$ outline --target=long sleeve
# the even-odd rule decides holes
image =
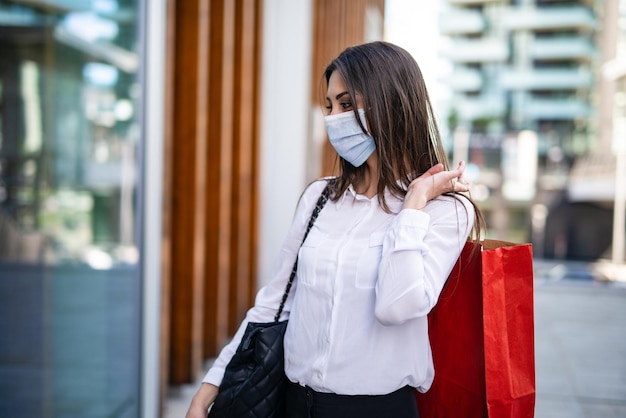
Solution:
[[[432,201],[422,210],[405,209],[401,211],[391,224],[383,241],[382,256],[376,290],[375,316],[382,324],[389,325],[401,324],[411,319],[427,315],[436,303],[446,281],[466,241],[474,221],[474,209],[465,198],[454,199],[449,197],[441,197]]]

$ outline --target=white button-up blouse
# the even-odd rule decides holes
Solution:
[[[329,201],[319,215],[305,242],[301,243],[309,218],[326,181],[318,180],[306,189],[297,207],[293,223],[283,244],[273,270],[273,278],[257,295],[254,307],[249,310],[243,323],[230,343],[226,345],[202,381],[219,386],[225,369],[241,339],[247,323],[272,321],[280,303],[295,257],[299,254],[297,276],[286,303],[282,319],[290,318],[285,337],[285,373],[290,380],[308,386],[317,391],[351,395],[357,394],[370,395],[387,394],[407,385],[426,392],[433,381],[434,371],[428,335],[427,315],[436,303],[443,287],[466,241],[474,221],[474,209],[467,199],[442,196],[429,202],[423,210],[402,209],[402,200],[387,193],[385,198],[392,213],[385,212],[376,198],[369,199],[350,188],[336,201]]]

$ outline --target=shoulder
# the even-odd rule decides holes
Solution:
[[[442,195],[435,199],[431,200],[423,210],[430,215],[433,220],[438,219],[442,221],[450,220],[457,222],[461,222],[469,226],[473,225],[475,216],[475,207],[468,196],[461,194],[455,194],[454,196],[448,195]]]
[[[315,180],[308,184],[303,191],[299,199],[297,207],[297,211],[308,211],[313,208],[321,194],[324,189],[329,182],[334,181],[335,177],[324,177]]]
[[[329,182],[333,181],[337,178],[331,176],[319,178],[313,181],[306,186],[299,200],[308,199],[313,199],[311,198],[317,199],[324,189]]]

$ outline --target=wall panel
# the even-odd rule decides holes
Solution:
[[[166,140],[166,185],[171,182],[170,190],[165,195],[165,225],[170,237],[164,237],[164,242],[172,242],[164,248],[164,306],[169,306],[168,326],[164,333],[169,337],[164,352],[170,355],[163,361],[169,372],[168,382],[175,385],[194,381],[202,369],[203,360],[214,356],[233,332],[252,302],[256,280],[254,266],[256,230],[256,154],[258,138],[258,97],[260,41],[258,32],[261,2],[249,0],[195,0],[170,2],[170,64],[168,96],[171,107]]]
[[[206,8],[202,2],[175,2],[174,12],[175,32],[173,38],[174,58],[172,80],[172,138],[168,140],[171,145],[171,174],[172,188],[170,196],[171,202],[171,265],[166,273],[170,291],[169,300],[171,309],[169,350],[171,358],[169,365],[169,383],[183,383],[193,380],[195,371],[201,368],[202,311],[201,306],[205,274],[202,256],[204,251],[205,189],[205,178],[201,170],[206,164],[205,125],[202,118],[194,117],[206,111],[206,101],[198,92],[206,86],[207,80],[203,57],[198,53],[204,46],[206,38],[198,35],[206,31]]]

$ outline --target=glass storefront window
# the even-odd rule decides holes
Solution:
[[[140,256],[141,215],[138,211],[139,157],[143,142],[139,120],[142,91],[138,75],[141,62],[140,0],[0,0],[0,394],[0,417],[137,417],[139,413],[140,316],[141,294]]]

